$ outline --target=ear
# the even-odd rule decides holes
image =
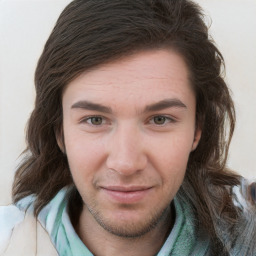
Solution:
[[[63,154],[67,153],[66,152],[65,148],[64,137],[63,129],[62,127],[60,128],[56,131],[55,130],[55,135],[57,143],[59,147]]]
[[[194,151],[197,147],[201,138],[202,130],[200,125],[197,125],[195,130],[193,143],[192,146],[191,151]]]

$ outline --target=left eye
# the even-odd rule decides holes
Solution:
[[[167,123],[167,122],[171,122],[172,120],[171,118],[164,116],[154,116],[151,120],[150,122],[157,125],[163,125]]]

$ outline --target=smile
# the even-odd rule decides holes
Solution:
[[[110,186],[106,187],[101,187],[102,191],[110,200],[120,203],[124,204],[128,204],[137,203],[141,201],[151,192],[152,188],[153,187],[145,187],[139,186],[127,187],[113,186]]]

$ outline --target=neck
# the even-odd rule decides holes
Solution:
[[[156,226],[156,227],[142,236],[133,238],[120,237],[111,233],[107,231],[99,225],[89,211],[84,207],[77,224],[76,231],[82,241],[86,246],[94,255],[101,256],[117,256],[121,255],[126,256],[130,255],[137,256],[145,256],[156,255],[159,251],[163,245],[173,225],[174,214],[172,212],[171,207],[167,209],[161,220]],[[101,245],[99,248],[99,244]]]

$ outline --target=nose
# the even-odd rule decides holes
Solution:
[[[107,168],[108,168],[117,172],[121,175],[128,176],[132,175],[139,171],[143,170],[147,164],[147,158],[146,153],[144,149],[143,142],[143,136],[141,132],[138,127],[131,125],[125,124],[123,125],[119,125],[110,137],[107,145],[108,149]]]

